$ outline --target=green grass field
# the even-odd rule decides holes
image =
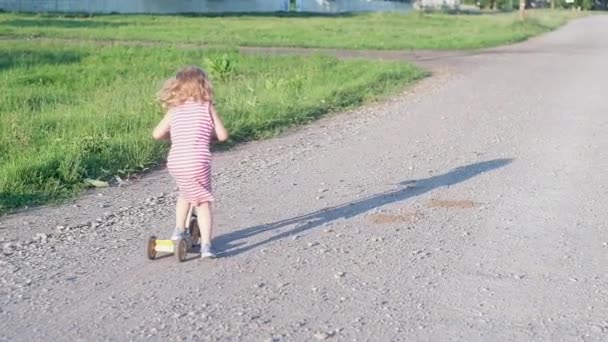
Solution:
[[[212,17],[173,16],[147,16],[141,15],[127,16],[113,15],[88,17],[64,17],[53,15],[32,15],[0,14],[0,37],[37,37],[81,39],[158,41],[176,43],[192,43],[235,46],[270,46],[369,49],[470,49],[488,47],[525,40],[530,37],[556,28],[570,19],[584,15],[579,12],[538,10],[528,12],[528,19],[523,23],[518,22],[516,13],[469,15],[408,13],[409,14],[384,13],[336,16],[313,16],[297,17],[231,15]]]
[[[0,212],[26,205],[46,203],[71,196],[83,189],[83,178],[107,178],[143,169],[163,159],[167,146],[151,140],[151,130],[163,114],[153,97],[164,79],[170,76],[179,66],[191,64],[217,66],[210,68],[215,80],[218,106],[235,141],[268,137],[283,128],[307,122],[329,111],[357,105],[410,83],[424,76],[423,72],[406,63],[383,63],[360,60],[341,61],[328,57],[243,56],[231,51],[186,51],[175,48],[111,47],[100,49],[85,45],[64,45],[53,43],[3,42],[0,59]]]
[[[310,121],[325,113],[356,105],[391,93],[425,76],[424,72],[404,62],[386,62],[359,60],[340,60],[329,57],[300,57],[240,55],[235,47],[241,45],[392,49],[454,49],[477,48],[518,41],[554,28],[581,14],[572,12],[531,11],[525,24],[517,22],[515,14],[461,15],[439,14],[372,14],[333,16],[228,16],[206,17],[178,16],[122,16],[70,17],[0,13],[0,200],[0,214],[15,208],[58,201],[78,194],[85,187],[84,179],[106,179],[143,170],[163,160],[168,145],[152,142],[150,132],[162,114],[154,97],[162,82],[182,66],[195,63],[204,67],[213,75],[219,108],[235,142],[272,136],[282,129]],[[103,48],[89,40],[112,40],[160,42],[141,46],[103,44]],[[179,49],[179,42],[215,45],[215,49]],[[31,37],[45,37],[45,40],[26,40]],[[53,38],[72,39],[69,44]]]

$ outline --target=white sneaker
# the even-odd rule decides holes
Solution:
[[[170,240],[175,241],[182,239],[186,239],[190,237],[189,231],[187,230],[180,230],[176,228],[173,233]]]
[[[210,244],[204,244],[202,245],[201,246],[201,258],[204,259],[211,259],[216,258],[216,254],[213,252]]]

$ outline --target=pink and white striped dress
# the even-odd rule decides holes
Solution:
[[[210,112],[210,102],[204,103],[190,101],[170,109],[170,126],[171,146],[167,164],[169,172],[176,182],[182,198],[195,205],[213,201],[211,177],[211,165],[212,157],[210,146],[214,130],[214,124]]]

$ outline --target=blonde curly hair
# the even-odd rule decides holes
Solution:
[[[165,110],[181,105],[190,100],[198,102],[212,102],[213,90],[211,83],[206,73],[201,69],[195,66],[190,66],[182,69],[173,77],[166,81],[158,95],[158,99]]]

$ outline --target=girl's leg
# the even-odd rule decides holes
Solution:
[[[176,208],[176,224],[175,226],[176,230],[174,234],[174,239],[178,238],[177,234],[182,234],[185,230],[187,217],[190,207],[190,203],[181,197],[179,197],[177,201]]]
[[[210,246],[212,239],[212,222],[211,203],[209,202],[199,204],[196,209],[197,215],[197,219],[201,235],[201,242],[203,246]]]

